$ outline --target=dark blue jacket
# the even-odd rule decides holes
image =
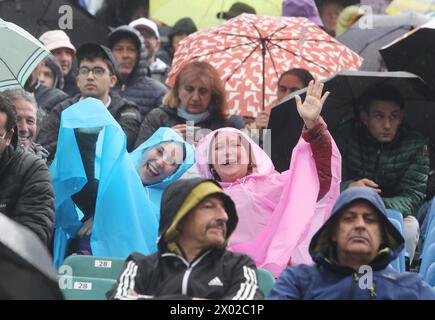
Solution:
[[[388,264],[395,259],[404,246],[404,241],[401,235],[389,221],[386,215],[386,210],[381,198],[369,188],[351,188],[342,193],[334,207],[330,218],[314,236],[310,244],[310,254],[316,265],[300,265],[288,268],[280,275],[268,297],[270,299],[326,300],[354,299],[361,300],[380,299],[405,300],[424,299],[435,299],[435,292],[430,286],[423,282],[418,274],[409,272],[399,273]],[[381,223],[385,229],[386,239],[383,246],[376,257],[369,265],[372,270],[373,285],[368,285],[369,274],[365,269],[358,273],[349,267],[341,265],[336,261],[335,246],[329,239],[331,232],[330,228],[334,226],[337,215],[344,207],[359,199],[367,200],[378,209]]]
[[[111,90],[111,92],[135,103],[139,108],[143,118],[151,110],[160,106],[161,105],[163,96],[167,93],[168,89],[164,85],[150,77],[150,72],[146,62],[146,60],[143,48],[143,41],[135,32],[130,32],[130,37],[136,37],[142,47],[139,51],[139,57],[137,63],[125,82],[123,82],[119,77],[115,86]],[[116,32],[129,32],[129,28],[125,26],[121,26],[113,31],[109,36],[109,37]]]

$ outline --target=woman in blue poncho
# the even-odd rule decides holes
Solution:
[[[156,251],[157,232],[159,215],[160,197],[164,187],[181,176],[194,162],[194,148],[188,144],[171,129],[161,128],[147,141],[140,146],[130,155],[125,148],[125,134],[104,106],[96,99],[88,98],[73,105],[62,113],[58,149],[50,171],[55,192],[56,224],[54,254],[56,267],[61,264],[67,252],[78,251],[82,253],[88,247],[88,254],[110,257],[125,257],[134,251],[150,254]],[[92,174],[89,173],[89,157],[84,157],[80,136],[87,134],[96,137],[93,152]],[[89,206],[82,206],[77,196],[81,198],[95,198],[94,210]],[[161,170],[166,162],[174,163],[173,172],[163,176]],[[71,239],[76,245],[76,250],[67,249]],[[91,208],[91,212],[82,212],[76,208]],[[88,196],[87,189],[92,189],[96,196]],[[92,116],[88,113],[92,107]],[[158,157],[160,151],[162,157]]]

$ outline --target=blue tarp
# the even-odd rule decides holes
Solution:
[[[81,190],[87,180],[73,128],[91,128],[100,127],[96,148],[95,167],[95,176],[99,182],[91,241],[92,255],[111,257],[126,257],[134,251],[147,255],[156,251],[160,200],[164,186],[179,178],[194,162],[194,148],[186,143],[171,129],[161,128],[147,141],[140,146],[130,155],[126,152],[126,135],[99,99],[87,98],[71,106],[62,113],[56,154],[50,169],[55,195],[55,229],[54,258],[56,267],[60,266],[65,257],[68,240],[74,237],[82,224],[80,220],[83,216],[72,201],[71,196]],[[144,187],[136,171],[136,167],[144,150],[163,141],[179,141],[186,145],[186,159],[174,174],[158,184],[152,186]]]

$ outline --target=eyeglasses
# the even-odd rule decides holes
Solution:
[[[91,69],[87,67],[80,67],[79,70],[79,74],[83,76],[88,76],[88,75],[91,71],[95,77],[102,77],[106,72],[107,71],[103,68],[99,67],[95,67]]]

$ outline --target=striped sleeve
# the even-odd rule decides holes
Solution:
[[[264,297],[263,293],[259,288],[257,275],[256,268],[254,263],[249,257],[245,256],[242,263],[235,267],[232,271],[231,285],[226,295],[223,299],[234,300],[246,300],[263,299]]]
[[[331,136],[323,119],[320,118],[319,124],[310,129],[303,129],[302,136],[306,142],[310,143],[319,179],[319,189],[317,201],[323,198],[328,191],[330,190],[332,178],[331,159],[333,150],[332,145]]]

